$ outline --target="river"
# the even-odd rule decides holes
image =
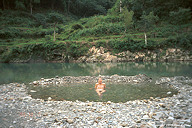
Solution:
[[[10,64],[0,63],[0,84],[3,84],[12,82],[16,82],[25,83],[40,79],[41,78],[51,78],[57,76],[88,76],[86,75],[94,76],[98,76],[99,74],[104,75],[115,75],[113,74],[121,75],[125,75],[127,76],[132,75],[145,74],[150,77],[154,78],[166,76],[168,77],[177,76],[185,76],[192,77],[192,63],[188,62],[167,63],[163,63],[157,62],[158,63],[148,62],[144,63],[142,62],[138,63],[134,62],[131,62],[127,63],[18,63]]]

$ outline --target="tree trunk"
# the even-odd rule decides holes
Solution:
[[[5,2],[7,3],[7,9],[9,10],[10,9],[10,5],[9,1]]]
[[[144,32],[145,39],[145,43],[147,46],[147,37],[146,32]]]
[[[55,1],[56,0],[52,0],[51,8],[54,9]]]
[[[122,1],[120,0],[120,14],[122,11],[122,7],[121,9],[122,3]]]
[[[33,9],[32,0],[30,0],[30,4],[31,16],[33,13]]]
[[[31,7],[31,16],[33,14],[32,5]]]
[[[70,0],[68,0],[68,12],[69,14],[70,6]]]
[[[5,11],[5,0],[3,0],[3,8]]]
[[[54,23],[54,37],[53,41],[56,41],[56,33],[55,28],[57,23]]]

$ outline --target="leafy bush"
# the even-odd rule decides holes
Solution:
[[[0,17],[3,13],[2,9],[1,8],[0,11]]]
[[[170,23],[175,24],[183,24],[188,23],[191,19],[191,12],[190,8],[179,8],[179,10],[175,11],[171,11],[169,15],[170,17]]]
[[[178,44],[181,48],[185,49],[190,50],[192,49],[192,34],[189,34],[185,35],[187,34],[183,34],[181,35],[177,38],[178,42]]]
[[[25,10],[25,6],[23,2],[17,0],[16,2],[15,0],[15,8],[19,10]]]
[[[57,44],[53,43],[44,43],[42,44],[38,44],[24,45],[19,47],[15,47],[15,46],[9,48],[8,52],[4,53],[2,56],[2,61],[7,63],[15,59],[22,59],[27,60],[31,58],[40,58],[46,60],[44,61],[48,61],[54,59],[55,59],[55,51],[62,53],[64,52],[65,54],[66,50],[66,44],[62,43]]]
[[[64,22],[64,18],[62,14],[54,12],[50,13],[49,13],[46,20],[47,20],[48,23],[63,23]]]
[[[20,32],[20,30],[13,28],[5,28],[1,30],[0,31],[0,38],[3,39],[14,38],[19,36]]]
[[[129,50],[130,51],[134,52],[138,51],[149,50],[154,50],[160,48],[162,46],[161,42],[154,41],[152,40],[148,40],[148,42],[149,43],[145,44],[144,40],[138,41],[134,40],[129,37],[126,37],[126,38],[119,40],[121,39],[113,39],[108,42],[108,45],[112,51],[116,52],[117,53]]]
[[[47,36],[46,34],[45,39],[47,42],[51,40],[51,38],[48,34]]]
[[[78,31],[76,32],[78,33],[74,33],[71,38],[78,38],[82,36],[97,36],[101,35],[114,34],[116,35],[121,33],[124,32],[125,28],[122,24],[118,23],[120,24],[115,24],[111,23],[107,24],[106,23],[102,23],[92,28],[88,28]]]
[[[122,22],[124,20],[119,16],[114,16],[109,15],[105,16],[102,20],[102,22],[112,23],[110,22],[114,23],[118,22]]]
[[[36,20],[36,26],[40,26],[41,25],[45,26],[46,24],[46,19],[47,19],[45,15],[40,13],[38,13],[34,15],[34,17]]]
[[[37,44],[23,45],[19,47],[15,46],[9,48],[6,53],[3,54],[2,57],[3,62],[10,62],[11,60],[18,59],[22,59],[27,60],[31,58],[40,58],[46,61],[54,60],[57,56],[61,56],[61,54],[68,55],[76,59],[77,58],[87,53],[89,48],[88,44],[84,44],[75,42],[71,42],[66,45],[65,43],[55,43],[51,42],[53,43],[45,43]]]
[[[77,58],[84,55],[88,52],[89,48],[88,48],[87,44],[82,44],[77,42],[73,42],[69,44],[68,53],[68,54],[74,58]]]
[[[130,38],[125,38],[124,40],[114,39],[109,41],[108,44],[110,47],[111,48],[116,52],[118,52],[116,53],[126,51],[128,50],[133,52],[142,50],[143,48],[144,50],[145,43],[144,45],[144,41],[135,41]]]
[[[107,46],[107,45],[106,41],[97,41],[95,46],[98,47],[96,48],[102,47],[106,48]]]
[[[161,43],[162,46],[164,47],[168,47],[181,48],[185,50],[191,50],[192,48],[192,35],[191,33],[189,34],[182,34],[178,36],[171,36],[166,40],[162,42]]]
[[[83,26],[79,24],[74,24],[72,27],[72,29],[76,30],[81,29],[83,29]]]

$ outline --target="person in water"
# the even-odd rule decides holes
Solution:
[[[106,86],[104,82],[103,84],[102,81],[101,76],[98,80],[98,83],[95,84],[95,87],[96,91],[100,98],[102,97],[102,92],[103,94],[106,90],[105,91]]]

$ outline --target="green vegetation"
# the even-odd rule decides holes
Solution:
[[[94,45],[97,47],[103,46],[113,53],[117,53],[129,50],[133,52],[140,51],[172,48],[179,48],[190,51],[192,48],[192,23],[191,10],[190,5],[192,4],[190,0],[185,0],[185,2],[174,0],[175,1],[153,0],[148,1],[132,0],[54,0],[48,1],[44,0],[3,0],[0,5],[0,62],[8,62],[14,59],[41,58],[47,61],[57,60],[57,55],[62,56],[66,61],[71,57],[75,59],[87,53],[88,49]],[[120,7],[120,1],[122,2]]]

